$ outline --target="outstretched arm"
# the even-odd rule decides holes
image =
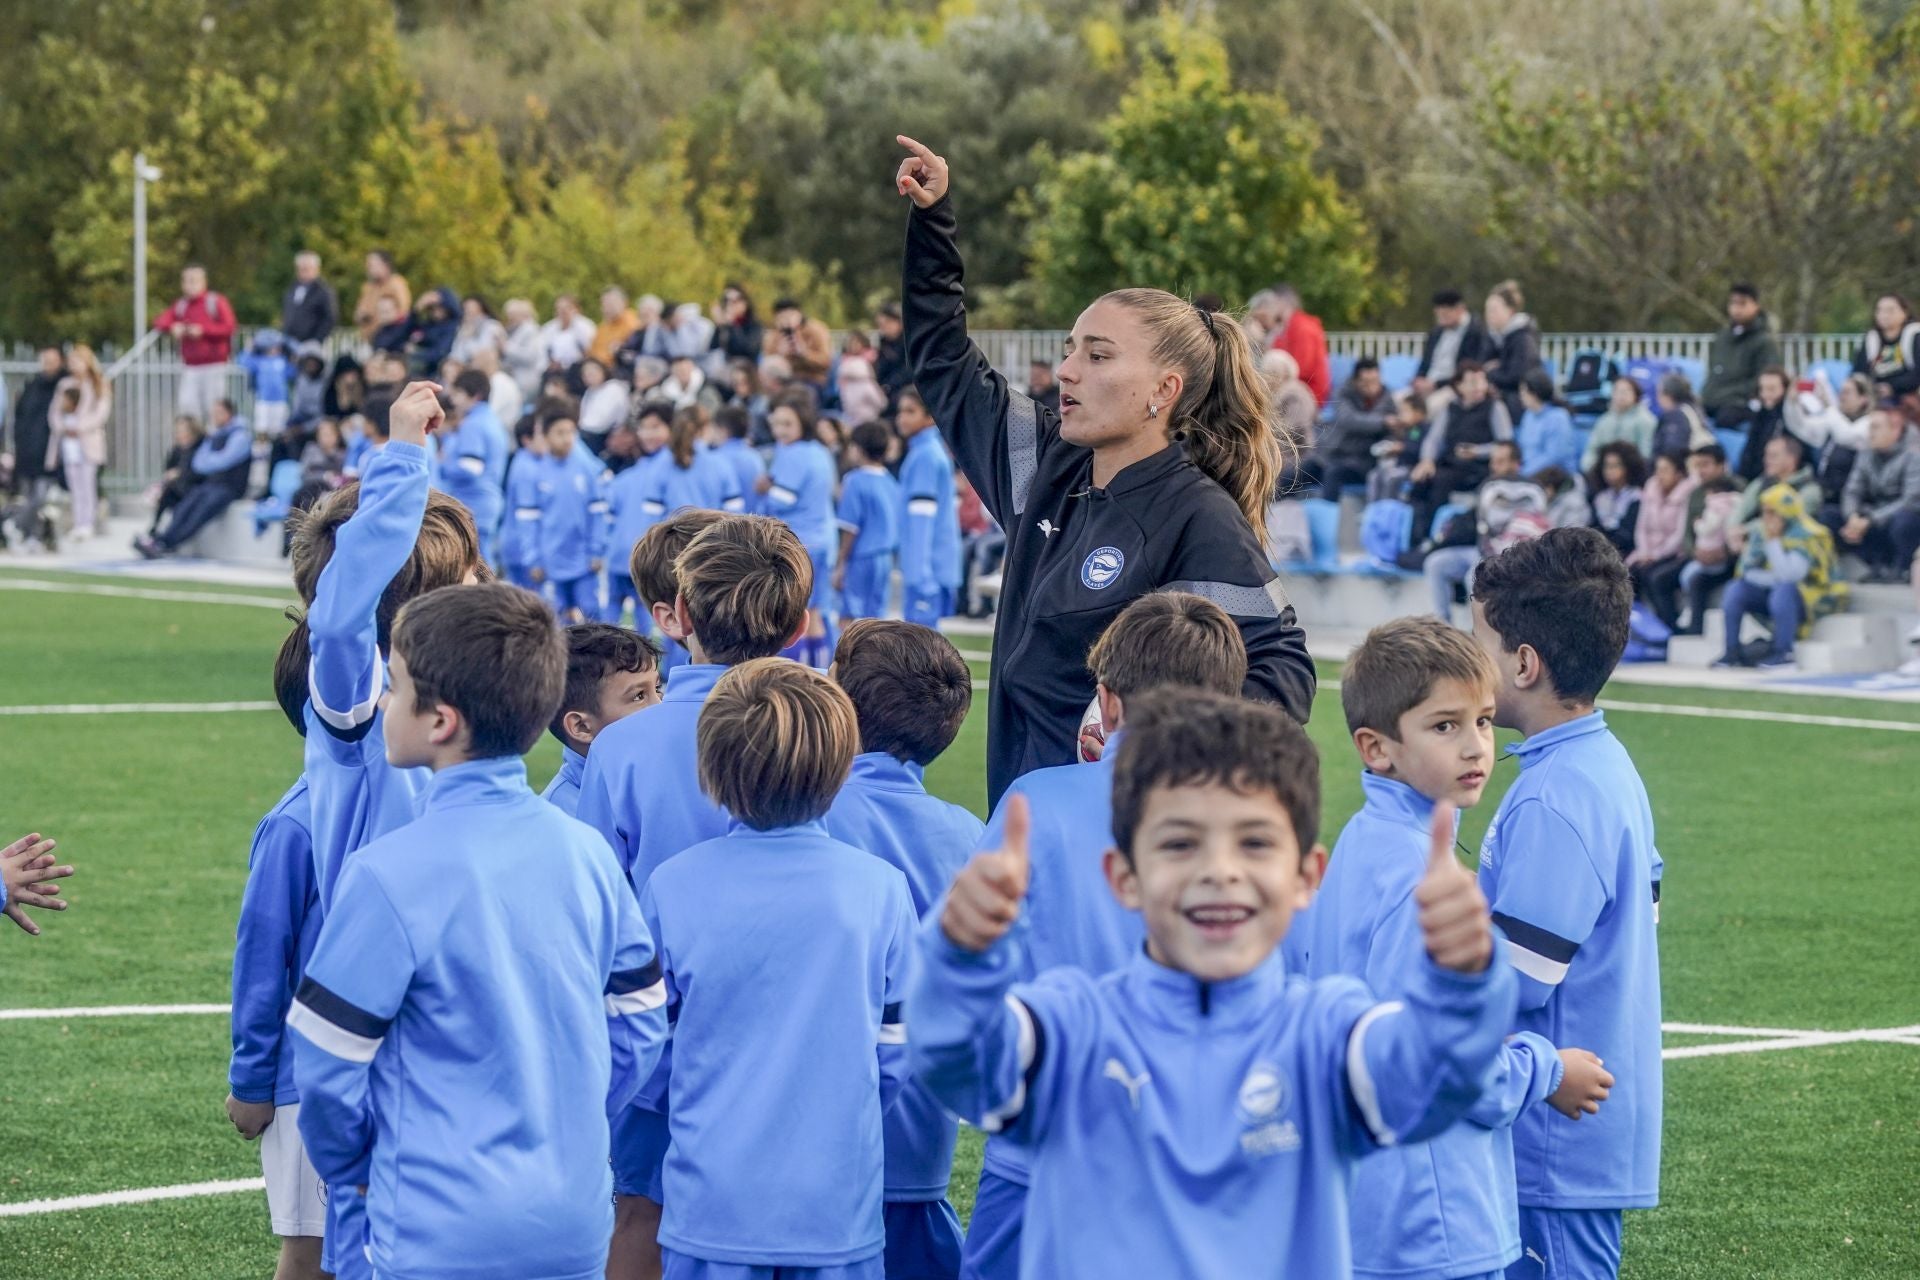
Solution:
[[[906,357],[913,381],[962,469],[995,519],[1007,529],[1026,508],[1039,454],[1058,436],[1057,420],[1052,412],[1010,387],[967,334],[962,268],[947,162],[924,145],[902,135],[898,140],[911,154],[901,162],[895,178],[896,191],[912,200],[906,235],[902,291]]]

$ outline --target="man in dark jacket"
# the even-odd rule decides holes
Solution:
[[[1780,362],[1780,351],[1766,314],[1761,309],[1756,287],[1744,282],[1731,285],[1726,306],[1728,323],[1715,334],[1710,351],[1705,382],[1699,397],[1702,407],[1720,429],[1735,429],[1749,421],[1761,371]]]
[[[208,434],[196,448],[189,463],[194,482],[174,508],[167,526],[158,535],[137,537],[133,544],[143,557],[152,559],[173,553],[245,493],[252,464],[252,431],[229,399],[221,398],[213,405]]]
[[[39,367],[20,392],[14,408],[12,428],[12,449],[15,461],[11,515],[17,530],[24,536],[40,538],[51,546],[54,535],[51,522],[40,515],[54,477],[47,464],[51,434],[50,414],[58,385],[65,374],[64,358],[58,345],[44,344],[38,351]],[[0,547],[5,545],[5,533],[0,530]]]
[[[292,347],[305,342],[325,343],[338,323],[338,306],[335,291],[321,276],[321,260],[315,252],[303,251],[295,256],[296,279],[283,298],[281,329]]]
[[[1469,360],[1484,363],[1494,357],[1494,344],[1485,327],[1466,305],[1462,293],[1455,289],[1442,289],[1432,296],[1432,305],[1435,323],[1427,336],[1413,386],[1414,392],[1424,398],[1436,391],[1453,386],[1461,360]]]
[[[1322,486],[1321,497],[1338,503],[1343,486],[1364,483],[1374,464],[1373,448],[1398,422],[1395,402],[1383,384],[1377,359],[1370,356],[1357,359],[1351,379],[1336,394],[1332,422],[1320,433],[1316,446]]]

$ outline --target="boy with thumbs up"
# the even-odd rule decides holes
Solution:
[[[1324,868],[1317,753],[1301,729],[1277,708],[1184,690],[1139,697],[1116,761],[1107,879],[1117,899],[1144,916],[1148,944],[1126,967],[1099,980],[1065,967],[1018,986],[1029,821],[1024,800],[1009,809],[1001,848],[974,857],[923,931],[907,1003],[914,1075],[952,1110],[1031,1149],[1034,1170],[1022,1237],[1021,1273],[1055,1280],[1122,1275],[1351,1276],[1347,1191],[1351,1162],[1381,1147],[1429,1138],[1465,1113],[1486,1089],[1513,1014],[1516,984],[1476,883],[1452,855],[1452,806],[1436,807],[1426,872],[1415,893],[1425,954],[1402,982],[1402,1000],[1381,1004],[1354,978],[1311,981],[1287,973],[1277,948]],[[1087,1219],[1090,1204],[1105,1206],[1096,1229]]]

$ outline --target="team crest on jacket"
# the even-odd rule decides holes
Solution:
[[[1091,552],[1083,563],[1081,574],[1083,585],[1092,590],[1102,590],[1111,585],[1120,575],[1126,560],[1122,551],[1112,546],[1102,546]]]
[[[1245,1129],[1240,1138],[1240,1145],[1246,1155],[1256,1158],[1269,1157],[1298,1150],[1301,1144],[1299,1130],[1292,1120],[1284,1118],[1289,1100],[1286,1082],[1278,1067],[1261,1061],[1251,1068],[1239,1087],[1236,1099],[1236,1112]]]

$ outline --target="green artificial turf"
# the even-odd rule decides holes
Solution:
[[[1608,715],[1648,782],[1666,866],[1661,931],[1665,1019],[1697,1023],[1840,1030],[1920,1024],[1920,843],[1913,818],[1920,734],[1621,712]],[[0,920],[0,1008],[226,1001],[233,930],[253,825],[300,770],[300,742],[276,710],[231,713],[0,716],[0,835],[45,830],[82,869],[67,891],[74,905],[34,941]],[[1852,1044],[1668,1061],[1662,1208],[1629,1216],[1624,1275],[1633,1279],[1920,1277],[1920,1044]],[[0,1021],[0,1203],[257,1176],[257,1155],[224,1121],[226,1019],[204,1015]],[[6,589],[17,578],[273,599],[288,592],[0,569],[0,705],[271,700],[270,660],[288,626],[274,608]],[[261,1195],[251,1192],[0,1220],[0,1280],[267,1277],[274,1254]],[[1920,719],[1914,705],[1615,685],[1608,699],[1865,718]],[[1358,772],[1334,692],[1322,691],[1310,732],[1323,751],[1326,842],[1359,803]],[[984,811],[984,694],[953,749],[927,772],[936,793]],[[965,1132],[956,1164],[954,1202],[969,1213],[980,1140]],[[1461,834],[1472,851],[1515,768],[1507,760]],[[528,766],[537,786],[557,767],[558,749],[543,741]],[[1674,1034],[1670,1046],[1712,1044],[1725,1037]],[[989,651],[987,637],[962,636],[962,650]]]

